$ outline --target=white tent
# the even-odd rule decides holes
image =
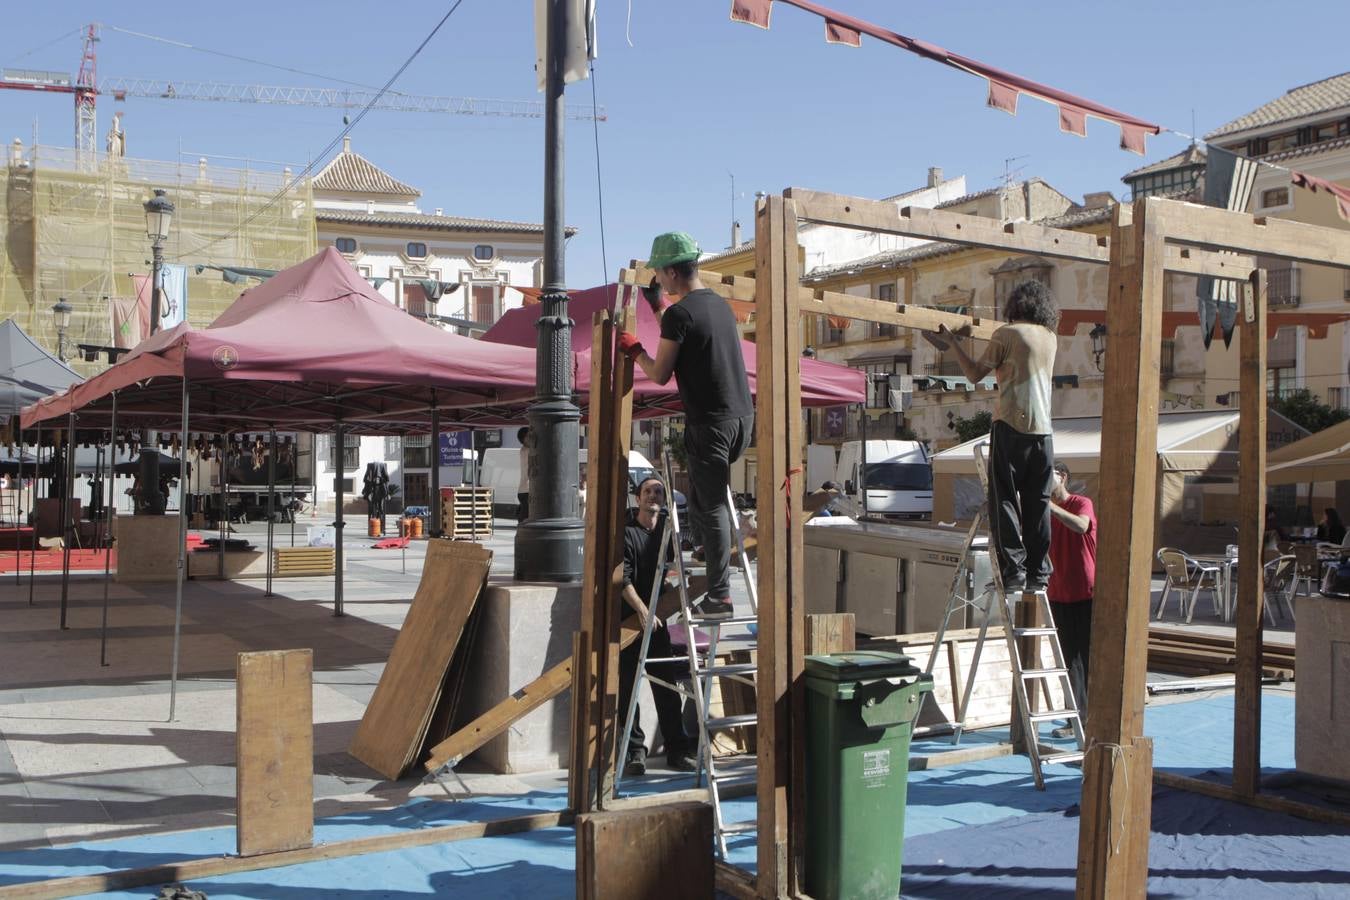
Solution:
[[[1239,413],[1234,410],[1162,413],[1158,419],[1157,458],[1158,483],[1155,546],[1179,546],[1189,552],[1216,552],[1234,540],[1238,512],[1237,489]],[[987,439],[987,435],[933,455],[935,521],[969,520],[983,499],[975,471],[974,447]],[[1053,421],[1055,456],[1070,468],[1074,490],[1096,500],[1101,453],[1101,419],[1097,417],[1058,418]],[[1268,442],[1279,447],[1306,434],[1304,429],[1276,413],[1269,412],[1267,430]]]

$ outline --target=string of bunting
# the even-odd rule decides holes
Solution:
[[[825,23],[825,40],[858,48],[864,34],[928,59],[986,79],[989,87],[987,104],[1015,116],[1019,96],[1024,94],[1058,106],[1061,130],[1081,137],[1086,135],[1086,118],[1092,117],[1113,123],[1121,129],[1121,148],[1144,156],[1146,136],[1160,134],[1162,127],[1095,102],[988,65],[917,38],[910,37],[806,0],[777,0],[821,17]],[[1340,218],[1350,222],[1350,188],[1309,174],[1256,160],[1261,164],[1288,172],[1292,185],[1315,192],[1322,191],[1334,197]],[[775,0],[732,0],[730,16],[732,20],[768,29]],[[1165,129],[1183,136],[1181,131]]]

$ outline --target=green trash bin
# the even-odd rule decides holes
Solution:
[[[899,897],[910,738],[923,693],[933,690],[932,677],[913,666],[908,656],[880,651],[858,651],[806,657],[808,742],[806,749],[807,836],[806,863],[806,892],[818,900],[862,900]]]

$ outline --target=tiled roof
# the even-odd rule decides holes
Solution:
[[[1192,144],[1180,152],[1162,160],[1147,165],[1127,173],[1122,177],[1122,181],[1128,181],[1136,177],[1191,165],[1205,166],[1207,158],[1204,146],[1199,144]]]
[[[313,190],[388,195],[412,198],[420,197],[421,192],[416,188],[397,180],[365,158],[346,147],[313,179]]]
[[[1000,185],[977,192],[968,194],[937,204],[932,208],[939,209],[948,208],[964,204],[977,199],[996,194],[1005,189],[1005,185]]]
[[[1205,139],[1209,140],[1238,132],[1332,111],[1350,106],[1350,71],[1292,89],[1282,96],[1275,99],[1205,135]]]
[[[909,248],[885,252],[839,265],[814,270],[804,277],[802,281],[817,282],[845,274],[859,272],[869,269],[892,268],[969,249],[968,245],[935,241]],[[1057,228],[1075,228],[1109,221],[1113,206],[1095,208],[1082,208],[1073,210],[1061,215],[1038,220],[1035,224]]]
[[[357,211],[319,208],[316,212],[316,221],[343,224],[465,232],[487,232],[533,234],[543,235],[542,224],[478,218],[390,212],[367,213]],[[568,226],[565,232],[570,236],[578,230],[573,226]]]

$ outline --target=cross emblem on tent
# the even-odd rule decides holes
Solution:
[[[212,357],[214,363],[220,370],[228,370],[233,368],[238,362],[238,355],[234,348],[227,346],[221,346],[214,351]]]

